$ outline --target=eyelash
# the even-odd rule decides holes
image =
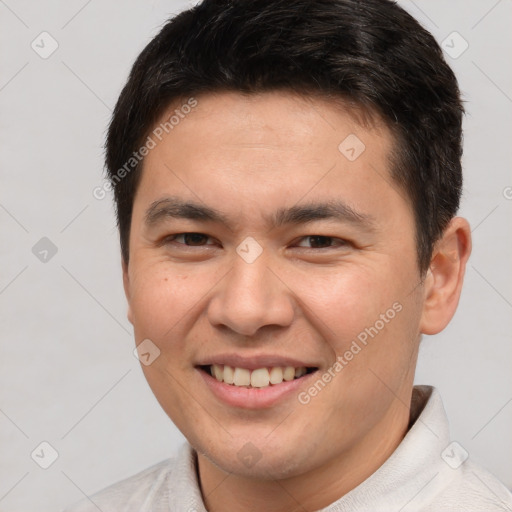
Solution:
[[[328,249],[332,249],[338,247],[344,247],[352,244],[349,241],[342,239],[330,236],[322,235],[307,235],[299,238],[301,241],[309,238],[326,239],[340,242],[336,245],[331,245],[327,247],[313,248],[315,247],[305,247],[301,246],[302,248],[314,250]],[[211,237],[202,233],[194,232],[185,232],[167,236],[163,241],[164,245],[175,241],[177,237],[189,235],[197,235],[211,239]],[[214,244],[196,245],[189,245],[184,243],[176,242],[179,246],[180,245],[187,247],[203,247]]]

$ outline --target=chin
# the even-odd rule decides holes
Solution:
[[[291,442],[288,437],[287,441],[288,445],[283,445],[281,441],[276,439],[269,443],[269,439],[257,441],[246,441],[247,437],[233,441],[229,445],[212,443],[205,446],[204,442],[194,445],[195,449],[213,464],[225,472],[249,478],[264,480],[270,480],[283,479],[295,476],[308,470],[312,462],[311,454],[298,454],[297,447],[302,443],[296,442]]]

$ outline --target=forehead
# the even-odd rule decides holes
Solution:
[[[243,94],[238,92],[222,91],[177,99],[166,109],[149,134],[156,147],[150,151],[144,162],[144,167],[148,167],[158,158],[172,157],[174,162],[183,159],[193,161],[208,158],[210,162],[228,160],[234,168],[233,155],[240,157],[247,163],[250,159],[256,165],[270,155],[277,161],[285,159],[290,163],[300,161],[304,163],[310,160],[332,165],[342,157],[353,162],[360,156],[365,160],[380,161],[385,168],[393,143],[392,134],[378,114],[340,98],[328,98],[318,95],[302,95],[288,91],[272,91],[255,94]],[[268,165],[275,171],[276,166]]]
[[[167,132],[176,132],[178,123],[183,132],[184,120],[194,118],[195,123],[201,122],[205,127],[210,123],[216,124],[216,132],[220,134],[224,127],[228,129],[236,125],[245,129],[238,135],[243,136],[246,129],[250,128],[253,132],[262,128],[284,128],[291,122],[304,129],[306,123],[318,132],[318,123],[323,123],[332,130],[336,130],[340,115],[355,128],[373,131],[392,138],[388,127],[376,110],[359,104],[352,99],[340,95],[328,96],[317,91],[302,93],[284,89],[252,93],[244,93],[237,91],[217,91],[176,98],[162,112],[154,127],[162,126],[171,119],[173,125]],[[223,119],[221,123],[216,122],[219,116]],[[193,103],[192,109],[187,107]]]
[[[321,97],[303,96],[283,91],[246,95],[232,91],[194,96],[194,108],[181,108],[192,103],[188,97],[174,102],[166,111],[150,134],[155,140],[155,146],[145,158],[142,179],[140,187],[151,203],[160,199],[164,192],[175,197],[178,189],[186,199],[200,199],[211,205],[222,206],[221,210],[235,203],[247,211],[259,201],[294,204],[304,199],[309,201],[343,199],[347,205],[356,207],[367,195],[367,202],[387,188],[396,188],[390,174],[389,156],[393,145],[393,139],[389,130],[376,114],[372,115],[346,103]]]

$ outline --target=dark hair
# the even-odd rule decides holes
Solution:
[[[462,116],[464,112],[456,79],[433,36],[403,9],[390,0],[204,0],[201,4],[172,18],[138,56],[114,110],[106,142],[106,165],[110,182],[114,188],[122,255],[125,262],[129,259],[129,235],[134,198],[141,172],[141,163],[132,158],[158,120],[173,101],[202,93],[232,91],[248,94],[281,89],[342,100],[378,115],[394,135],[395,146],[390,159],[391,176],[410,201],[414,210],[419,268],[423,274],[428,268],[434,244],[458,209],[462,185]],[[132,169],[125,166],[132,159]]]

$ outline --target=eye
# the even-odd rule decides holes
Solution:
[[[174,242],[178,245],[193,246],[197,246],[214,245],[206,243],[211,237],[205,234],[192,232],[186,233],[181,233],[169,236],[165,238],[165,243]]]
[[[296,246],[311,249],[325,249],[349,246],[350,242],[339,238],[320,235],[309,235],[300,238]],[[172,243],[188,247],[201,247],[214,245],[213,238],[203,233],[187,232],[167,236],[164,240],[164,243]]]
[[[321,249],[337,247],[344,247],[351,244],[343,239],[328,236],[316,235],[310,235],[301,238],[297,246],[315,249]],[[304,242],[309,242],[310,246],[302,244]]]

